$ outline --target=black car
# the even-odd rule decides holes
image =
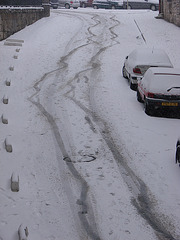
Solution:
[[[159,9],[159,0],[124,0],[123,4],[123,8],[128,9],[152,9],[150,10],[155,11]]]
[[[109,9],[122,9],[123,7],[123,2],[121,1],[110,1],[106,0],[108,1],[104,0],[105,1],[99,0],[94,0],[93,3],[93,8],[96,9],[100,8]]]
[[[51,2],[50,0],[50,5],[53,9],[57,9],[58,7],[58,1],[56,0],[52,0]]]

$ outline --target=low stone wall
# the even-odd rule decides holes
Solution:
[[[164,19],[180,27],[180,0],[164,0],[163,3],[163,13]]]
[[[6,7],[0,8],[0,40],[6,39],[6,38],[22,29],[31,24],[44,17],[48,17],[50,14],[50,8],[49,4],[45,4],[41,6],[43,7],[17,7]]]

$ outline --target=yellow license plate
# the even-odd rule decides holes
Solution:
[[[178,106],[178,103],[164,102],[163,101],[162,106]]]

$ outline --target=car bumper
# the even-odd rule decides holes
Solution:
[[[164,108],[168,109],[171,108],[176,109],[180,109],[180,100],[173,100],[169,101],[169,100],[160,99],[146,98],[146,103],[147,103],[149,107],[153,107],[155,109],[166,109]]]
[[[138,75],[131,75],[130,78],[131,83],[134,84],[138,84],[138,80],[141,80],[143,76],[141,75],[136,76]]]
[[[71,3],[71,7],[76,8],[80,7],[80,3],[78,2],[76,3],[75,1],[72,5]]]
[[[51,6],[53,9],[57,9],[58,8],[58,4],[51,4]]]

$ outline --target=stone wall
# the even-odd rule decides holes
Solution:
[[[48,17],[50,14],[50,7],[48,3],[44,3],[41,7],[15,7],[6,7],[0,8],[0,40],[6,39],[6,38],[15,33],[29,25],[44,17]]]
[[[164,19],[180,27],[180,0],[164,0],[163,3],[163,15]]]

